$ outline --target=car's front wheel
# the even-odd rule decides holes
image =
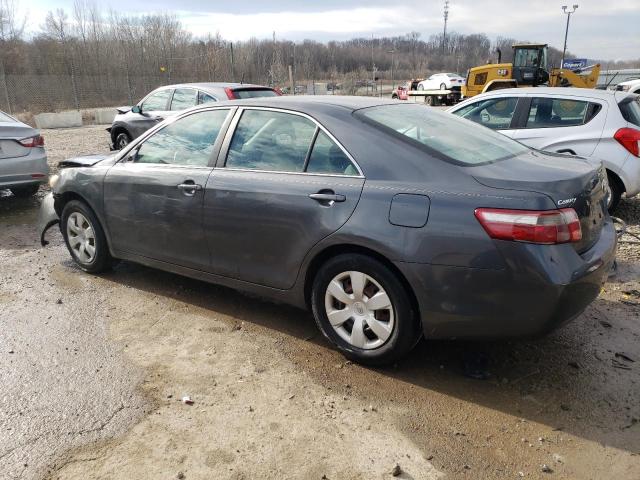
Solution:
[[[76,264],[83,270],[90,273],[100,273],[111,268],[113,260],[109,252],[104,232],[94,212],[83,201],[73,200],[66,204],[62,212],[60,226],[67,247]]]
[[[315,278],[312,289],[312,308],[316,323],[326,338],[334,344],[349,358],[364,364],[378,365],[391,363],[409,352],[419,340],[421,333],[416,311],[412,304],[411,297],[395,272],[379,261],[368,256],[357,254],[346,254],[333,257],[321,267]]]
[[[131,138],[128,133],[124,132],[122,132],[117,135],[115,143],[115,146],[117,150],[121,150],[125,148],[131,141]]]

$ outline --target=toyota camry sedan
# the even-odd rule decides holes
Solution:
[[[81,270],[101,273],[122,259],[246,291],[311,310],[323,335],[348,357],[366,364],[386,364],[409,352],[419,339],[523,337],[544,334],[577,317],[597,296],[616,255],[616,235],[605,206],[606,173],[576,156],[558,163],[554,154],[541,153],[474,123],[423,106],[376,99],[332,96],[263,98],[195,107],[158,125],[114,155],[75,158],[61,162],[59,175],[51,178],[52,194],[43,200],[40,222],[43,245],[47,228],[58,223],[70,254]]]

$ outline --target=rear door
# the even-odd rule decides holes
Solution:
[[[171,89],[164,89],[153,93],[144,99],[140,105],[141,113],[133,114],[132,118],[128,122],[128,129],[134,138],[136,138],[146,131],[154,126],[165,118],[169,113],[169,104],[173,90]]]
[[[202,210],[205,186],[221,144],[218,138],[230,119],[232,108],[220,108],[191,113],[168,124],[148,137],[108,171],[104,181],[104,209],[113,249],[196,269],[208,270],[209,265],[209,254],[202,224]]]
[[[555,152],[589,156],[593,153],[601,137],[607,115],[605,102],[583,98],[531,96],[529,100],[528,112],[525,117],[522,125],[513,138],[533,148]]]
[[[341,227],[351,215],[359,199],[364,182],[364,177],[354,161],[330,134],[309,117],[295,112],[262,108],[245,108],[237,113],[226,139],[216,168],[207,182],[204,203],[204,228],[212,257],[211,271],[218,274],[279,289],[286,289],[293,286],[303,259],[315,244]]]

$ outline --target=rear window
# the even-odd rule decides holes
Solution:
[[[636,126],[640,126],[640,96],[636,96],[634,97],[629,97],[619,103],[619,107],[624,119],[628,122]]]
[[[13,118],[7,115],[2,112],[0,112],[0,122],[9,122],[14,123],[15,121]]]
[[[268,89],[237,89],[233,91],[238,99],[242,99],[262,97],[271,97],[278,96],[274,90]]]
[[[528,152],[529,148],[501,134],[469,121],[461,119],[449,113],[438,112],[421,105],[386,105],[363,109],[356,112],[356,116],[380,128],[445,160],[464,166],[472,166],[491,163],[513,157]]]

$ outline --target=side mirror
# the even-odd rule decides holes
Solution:
[[[132,107],[131,110],[132,113],[141,114],[142,112],[142,107],[138,105],[136,105]]]

